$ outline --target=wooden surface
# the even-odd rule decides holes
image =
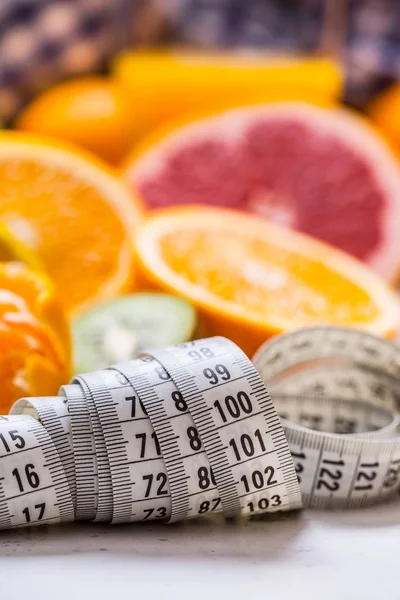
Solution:
[[[300,514],[269,518],[263,521],[227,523],[221,520],[202,520],[170,526],[158,524],[117,526],[82,524],[37,528],[0,532],[0,597],[5,600],[93,600],[122,600],[131,598],[189,600],[220,598],[224,600],[249,599],[298,600],[313,598],[349,600],[363,599],[400,598],[400,501],[358,511],[334,512],[307,511]]]

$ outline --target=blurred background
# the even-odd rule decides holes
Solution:
[[[399,39],[400,5],[394,0],[232,0],[87,0],[2,0],[0,17],[0,82],[1,86],[0,109],[3,119],[11,118],[22,104],[50,84],[73,75],[107,70],[111,59],[122,49],[179,46],[199,49],[222,48],[232,50],[247,49],[296,53],[326,53],[339,59],[345,70],[344,98],[352,104],[363,106],[375,93],[397,79],[400,68]]]
[[[306,325],[331,323],[360,328],[387,337],[396,337],[400,323],[397,290],[400,262],[400,3],[393,0],[4,0],[0,4],[0,207],[0,412],[5,412],[18,396],[54,394],[72,373],[93,370],[136,356],[142,348],[181,342],[205,335],[227,335],[251,355],[267,337]]]

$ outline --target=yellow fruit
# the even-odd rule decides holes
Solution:
[[[324,58],[311,58],[280,56],[269,56],[210,54],[193,54],[158,52],[130,52],[117,58],[113,66],[114,77],[125,85],[131,96],[131,117],[135,140],[159,124],[188,112],[222,109],[254,103],[287,100],[302,100],[324,105],[331,104],[339,99],[342,86],[342,76],[336,63]]]

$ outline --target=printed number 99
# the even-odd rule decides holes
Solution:
[[[222,364],[217,364],[213,369],[209,368],[205,368],[203,371],[204,376],[208,379],[211,385],[214,385],[218,383],[220,379],[224,381],[230,380],[231,376],[227,368]]]

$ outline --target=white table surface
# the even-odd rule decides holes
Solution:
[[[191,600],[219,598],[223,600],[249,599],[298,600],[318,598],[347,600],[400,599],[400,500],[392,503],[368,509],[339,512],[306,511],[298,515],[273,516],[263,521],[226,523],[222,520],[197,520],[171,526],[158,524],[109,526],[81,524],[15,530],[0,532],[0,599],[5,600],[106,600],[124,600],[139,597],[148,600]]]

